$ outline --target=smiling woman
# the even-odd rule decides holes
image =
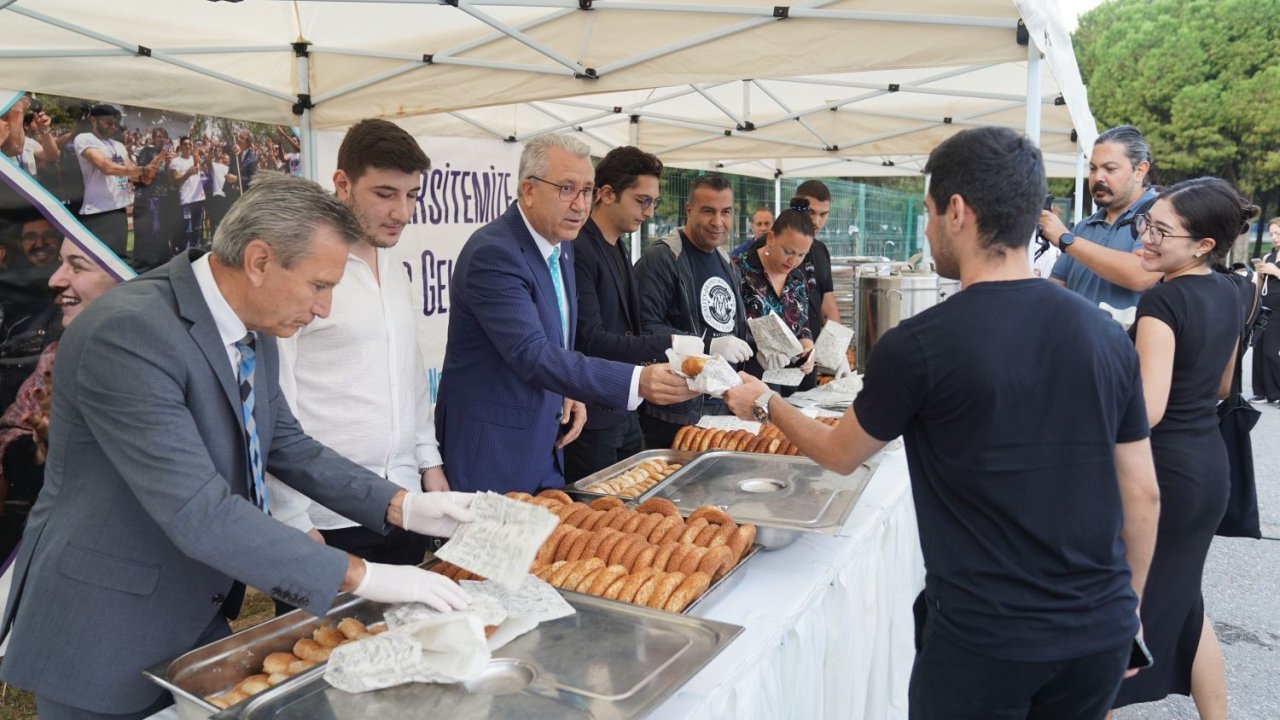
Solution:
[[[0,418],[0,499],[4,502],[0,515],[0,557],[8,558],[16,547],[23,531],[27,514],[37,498],[42,485],[49,419],[49,406],[52,390],[51,375],[58,344],[55,340],[45,348],[32,374],[23,382],[14,401]],[[33,244],[49,242],[58,253],[59,265],[47,283],[56,294],[54,302],[61,310],[63,328],[67,326],[91,303],[117,283],[89,254],[69,240],[61,239],[61,235],[43,218],[23,225],[23,246],[27,246],[26,236],[28,232],[39,237]],[[50,233],[58,234],[60,246],[50,237],[47,241],[44,236]]]

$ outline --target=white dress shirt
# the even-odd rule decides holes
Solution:
[[[280,382],[282,391],[306,433],[343,456],[411,492],[421,492],[421,470],[442,464],[433,424],[428,383],[417,341],[417,324],[407,277],[385,250],[377,250],[378,280],[364,261],[349,254],[343,278],[334,289],[331,313],[328,318],[316,318],[291,338],[280,340]],[[302,530],[313,526],[325,530],[353,527],[357,524],[289,489],[277,491],[283,484],[275,480],[269,488],[278,519]],[[301,517],[295,507],[310,505]]]
[[[538,233],[530,223],[521,206],[517,202],[517,208],[543,259],[548,265],[548,271],[550,271],[549,260],[555,246]],[[630,386],[627,410],[632,411],[638,408],[643,399],[639,393],[640,374],[643,369],[639,366],[634,366]],[[561,300],[567,312],[570,311],[567,294],[566,285],[562,278],[560,285]],[[560,265],[562,276],[566,271],[566,262],[562,252],[560,259]],[[567,272],[573,273],[572,263],[569,263]]]
[[[233,378],[238,381],[238,368],[240,360],[240,353],[235,344],[243,339],[248,332],[244,323],[235,313],[218,288],[210,266],[210,255],[206,254],[192,262],[192,268],[201,293],[209,309],[228,356]]]

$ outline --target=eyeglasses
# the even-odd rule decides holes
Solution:
[[[560,199],[565,202],[570,202],[579,197],[584,200],[590,202],[595,192],[595,188],[589,185],[579,188],[572,184],[561,184],[552,182],[536,176],[531,175],[527,178],[539,181],[557,188],[559,192]]]
[[[635,195],[631,196],[637,201],[643,211],[647,211],[657,206],[659,202],[659,198],[645,195]]]
[[[1151,244],[1158,247],[1168,238],[1173,237],[1192,239],[1197,239],[1192,235],[1178,235],[1167,232],[1155,226],[1151,221],[1149,215],[1145,214],[1137,214],[1134,220],[1134,227],[1135,231],[1140,238],[1149,234],[1153,235]]]

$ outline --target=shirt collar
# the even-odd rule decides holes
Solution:
[[[533,238],[537,247],[545,262],[549,262],[549,259],[553,251],[557,246],[552,244],[542,236],[533,228],[518,201],[517,208],[526,227]]]
[[[214,278],[210,263],[211,254],[206,254],[191,263],[198,286],[214,320],[220,337],[224,345],[233,345],[243,339],[248,332],[244,323],[236,314],[223,295]]]

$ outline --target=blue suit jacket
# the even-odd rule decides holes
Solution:
[[[514,203],[502,216],[476,231],[466,243],[455,265],[450,296],[451,307],[446,354],[436,408],[436,430],[452,490],[532,491],[542,487],[563,487],[563,454],[555,448],[564,397],[624,410],[627,405],[634,366],[585,356],[564,348],[573,346],[577,317],[573,243],[562,243],[561,274],[568,300],[570,338],[563,339],[559,313],[549,269]]]

